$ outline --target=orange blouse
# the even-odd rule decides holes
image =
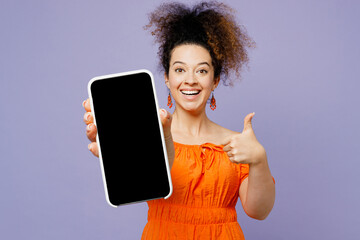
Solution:
[[[149,207],[148,214],[148,222],[145,227],[142,236],[141,240],[184,239],[244,239],[244,235],[237,221],[237,214],[235,208],[239,195],[239,188],[242,181],[248,176],[249,170],[248,164],[237,164],[233,163],[229,160],[227,155],[223,150],[223,146],[210,143],[206,143],[201,145],[187,145],[174,142],[175,150],[175,157],[171,172],[173,191],[172,195],[167,199],[158,199],[147,201]]]

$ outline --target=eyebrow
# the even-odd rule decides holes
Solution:
[[[175,65],[177,63],[188,65],[185,63],[180,61],[176,61],[172,64]],[[200,62],[202,63],[198,63],[197,66],[204,64],[208,65],[210,67],[209,63],[207,62]]]

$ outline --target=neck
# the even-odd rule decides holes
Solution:
[[[205,109],[203,109],[203,111],[193,113],[180,108],[175,108],[173,115],[172,126],[172,130],[174,130],[182,135],[189,136],[189,137],[200,138],[205,135],[206,135],[207,130],[209,127],[211,122],[208,118],[206,114]]]

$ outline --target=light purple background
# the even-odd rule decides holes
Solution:
[[[150,34],[141,28],[147,23],[147,14],[162,1],[26,1],[0,0],[0,155],[0,239],[139,239],[147,220],[147,204],[143,203],[113,208],[106,204],[99,162],[87,149],[88,141],[85,134],[82,101],[87,98],[87,83],[94,76],[144,68],[154,72],[160,106],[167,109],[166,102],[167,93],[162,76],[157,70],[157,49]],[[257,48],[251,51],[250,70],[244,72],[244,80],[233,88],[220,87],[215,91],[217,110],[207,112],[211,119],[225,127],[242,132],[244,117],[251,112],[257,112],[252,122],[256,136],[266,150],[272,173],[276,180],[276,202],[273,210],[265,221],[257,221],[246,216],[239,202],[237,206],[238,220],[247,239],[297,240],[308,239],[358,239],[359,233],[360,162],[359,93],[359,41],[360,2],[333,0],[272,1],[228,0],[228,4],[238,11],[237,20],[245,25],[249,33],[257,43]],[[119,135],[119,154],[129,154],[125,145],[142,143],[129,143]],[[113,110],[121,112],[121,104],[131,104],[131,99],[122,99],[119,90],[119,108]],[[140,110],[147,106],[145,102],[142,106],[132,106]],[[114,119],[114,127],[123,128]],[[134,83],[133,93],[136,98],[136,83]],[[139,156],[146,160],[147,155]]]

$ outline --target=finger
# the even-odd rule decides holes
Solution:
[[[99,153],[98,146],[96,142],[93,142],[89,144],[88,147],[88,148],[93,154],[94,155],[97,157],[99,157]]]
[[[86,112],[84,115],[84,119],[83,119],[86,124],[93,123],[93,116],[91,112]]]
[[[85,109],[87,112],[91,112],[90,99],[89,98],[87,99],[83,102],[83,105]]]
[[[232,156],[230,158],[229,156],[229,160],[233,163],[236,163],[235,158],[236,157]]]
[[[225,145],[223,148],[223,151],[226,152],[227,152],[231,151],[232,147],[228,144],[229,145]]]
[[[89,140],[93,142],[95,142],[96,141],[97,129],[94,123],[91,123],[87,125],[86,130],[86,134]]]
[[[232,138],[232,135],[228,135],[230,136],[225,137],[222,141],[220,145],[226,146],[227,145],[231,142]]]
[[[160,118],[163,128],[165,137],[171,134],[171,129],[172,115],[168,111],[164,109],[160,109]]]
[[[232,152],[230,151],[226,153],[228,154],[227,155],[229,158],[234,156]]]
[[[167,110],[163,109],[159,109],[160,115],[160,116],[162,123],[167,123],[165,122],[171,118],[171,115]]]
[[[249,114],[245,117],[244,122],[244,127],[243,132],[247,130],[252,130],[252,121],[251,123],[253,116],[254,118],[255,112]]]

